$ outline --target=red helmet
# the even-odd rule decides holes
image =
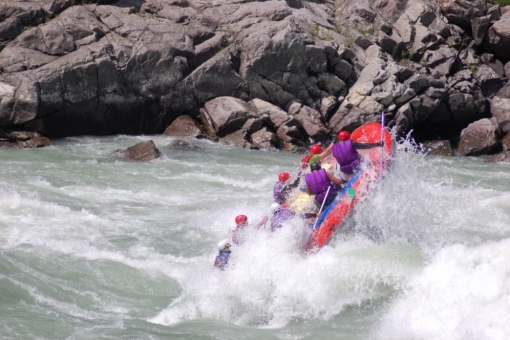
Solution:
[[[246,215],[238,215],[237,217],[236,215],[235,221],[236,225],[243,225],[247,223],[248,219]]]
[[[318,154],[322,153],[323,150],[321,146],[319,145],[313,145],[312,147],[311,145],[310,152],[315,155]]]
[[[338,140],[345,141],[349,139],[350,137],[350,133],[348,131],[342,130],[344,131],[340,131],[337,136],[338,138]]]
[[[284,182],[286,181],[290,178],[290,174],[287,172],[283,172],[279,174],[278,178],[280,182]]]

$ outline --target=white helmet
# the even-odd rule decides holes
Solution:
[[[271,206],[271,210],[274,212],[278,211],[281,207],[280,204],[276,203],[273,203]]]
[[[226,249],[226,248],[230,248],[230,243],[229,239],[222,239],[217,245],[219,251]]]

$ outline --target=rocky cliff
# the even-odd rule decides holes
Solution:
[[[42,0],[6,1],[0,4],[0,126],[5,130],[28,130],[52,137],[79,135],[140,134],[162,133],[171,123],[188,122],[196,135],[249,148],[280,148],[291,151],[303,150],[312,142],[323,140],[342,129],[352,130],[363,123],[380,120],[382,111],[389,126],[396,126],[401,135],[411,131],[418,140],[451,140],[462,154],[473,155],[498,152],[506,146],[501,142],[510,132],[510,8],[480,0],[440,0],[433,2],[422,0],[312,0],[138,0],[104,1]]]

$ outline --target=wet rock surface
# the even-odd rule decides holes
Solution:
[[[178,137],[206,138],[246,148],[302,151],[311,143],[328,139],[342,129],[352,130],[364,123],[380,120],[383,111],[387,124],[403,135],[411,131],[418,141],[443,140],[459,141],[459,153],[467,155],[495,152],[492,145],[501,145],[500,139],[510,132],[508,84],[510,10],[480,0],[466,1],[441,0],[436,3],[422,0],[394,1],[330,1],[148,0],[96,1],[82,6],[66,0],[50,2],[29,0],[24,2],[5,1],[0,6],[0,128],[32,131],[52,138],[78,135],[153,134],[163,133]],[[461,133],[471,123],[489,119],[495,130],[490,143],[478,133]],[[474,147],[476,137],[484,140]]]

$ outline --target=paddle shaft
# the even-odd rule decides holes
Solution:
[[[327,189],[325,197],[323,200],[322,204],[318,213],[319,214],[320,214],[322,210],[326,200],[327,200],[328,195],[331,188],[331,184]],[[318,215],[317,218],[314,224],[313,229],[314,231],[318,220]]]
[[[382,180],[383,170],[383,160],[384,146],[381,147],[380,160],[380,180]],[[382,111],[381,116],[381,142],[384,142],[384,111]]]

